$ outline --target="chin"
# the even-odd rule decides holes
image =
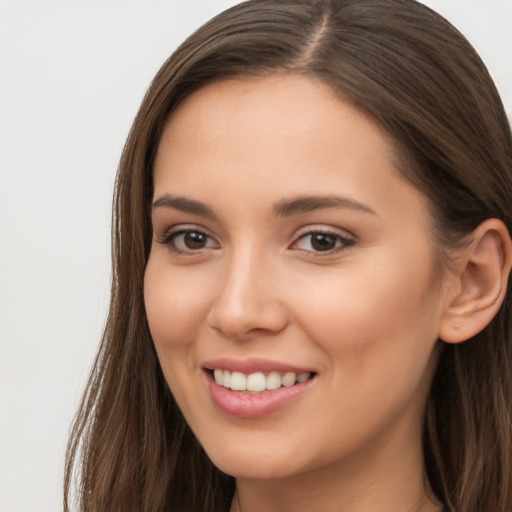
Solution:
[[[278,479],[288,477],[296,472],[281,461],[277,463],[267,463],[258,458],[253,457],[249,460],[242,460],[238,457],[221,457],[212,461],[215,466],[223,472],[237,479],[262,479]]]
[[[238,443],[234,443],[230,446],[217,445],[212,449],[205,448],[207,454],[215,466],[223,472],[236,478],[249,479],[278,479],[302,472],[300,468],[301,464],[297,456],[297,452],[287,454],[282,451],[275,449],[271,450],[263,448],[259,449],[241,445]]]

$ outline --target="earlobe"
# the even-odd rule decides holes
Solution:
[[[466,340],[474,336],[488,325],[497,313],[502,304],[506,293],[507,283],[512,264],[512,242],[506,226],[499,219],[488,219],[478,226],[470,236],[470,243],[462,249],[455,265],[455,272],[449,277],[456,282],[449,288],[454,291],[446,299],[446,306],[440,323],[439,338],[448,343],[458,343]]]

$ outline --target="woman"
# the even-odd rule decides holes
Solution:
[[[486,69],[467,41],[445,20],[413,0],[275,1],[250,1],[222,13],[192,35],[161,68],[144,99],[123,153],[118,175],[114,215],[114,277],[111,308],[104,339],[70,441],[66,482],[66,509],[74,467],[80,469],[79,508],[85,511],[219,511],[290,510],[504,512],[512,508],[511,295],[506,291],[511,265],[512,139],[502,104]]]

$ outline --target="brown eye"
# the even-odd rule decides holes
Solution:
[[[316,233],[311,235],[311,241],[310,241],[312,249],[319,252],[328,251],[334,249],[336,246],[337,239],[333,236],[328,234],[320,233]]]
[[[206,245],[209,237],[205,234],[200,232],[189,231],[189,232],[183,234],[183,243],[187,249],[196,250],[204,248]]]
[[[171,233],[162,240],[158,242],[168,247],[172,251],[178,253],[192,253],[201,251],[207,249],[217,249],[219,247],[215,240],[210,236],[202,231],[191,229],[182,229]]]
[[[312,253],[334,253],[355,244],[355,240],[334,233],[319,231],[312,231],[299,237],[296,242],[292,245],[291,249],[296,249]]]

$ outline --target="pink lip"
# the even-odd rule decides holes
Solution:
[[[247,374],[258,372],[268,373],[274,371],[281,373],[293,372],[298,374],[301,373],[309,372],[313,373],[315,371],[309,368],[300,367],[277,361],[261,358],[233,359],[235,358],[219,358],[207,361],[202,364],[202,367],[210,370],[219,369],[227,370],[231,372],[235,371]]]
[[[216,383],[210,373],[205,371],[205,378],[212,401],[220,411],[227,415],[245,419],[267,416],[284,408],[292,403],[307,391],[316,380],[315,377],[305,382],[288,387],[282,387],[278,389],[255,394],[230,390]]]

